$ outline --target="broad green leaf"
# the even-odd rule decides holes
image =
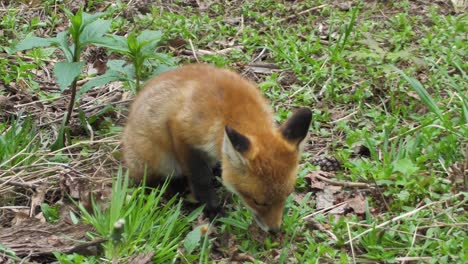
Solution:
[[[440,110],[435,102],[432,98],[427,91],[419,81],[407,75],[402,71],[396,67],[392,65],[391,64],[391,68],[392,68],[396,71],[409,83],[411,88],[416,92],[424,104],[434,113],[442,120],[443,120],[443,118]]]
[[[73,52],[72,52],[68,43],[68,41],[67,32],[62,32],[58,33],[55,40],[59,47],[63,52],[67,60],[67,61],[72,62],[73,60]]]
[[[31,49],[39,47],[47,47],[53,45],[56,40],[55,38],[42,38],[34,36],[29,36],[22,41],[14,47],[12,51],[13,53],[17,51]]]
[[[138,44],[143,54],[153,54],[156,48],[162,37],[162,33],[158,31],[156,31],[144,30],[137,38]]]
[[[141,43],[146,42],[160,41],[162,38],[162,33],[161,31],[145,30],[138,35],[137,40],[137,41]]]
[[[125,37],[116,35],[108,35],[94,41],[93,44],[110,49],[116,51],[120,53],[128,54],[131,52],[130,51],[127,44],[127,40]]]
[[[77,101],[81,96],[83,94],[92,88],[97,86],[101,86],[113,81],[115,81],[123,79],[121,75],[117,72],[110,69],[106,71],[106,73],[100,76],[95,77],[90,80],[84,85],[83,85],[77,93]]]
[[[69,18],[69,19],[71,23],[71,27],[69,29],[70,34],[71,34],[73,39],[75,40],[78,39],[79,36],[82,30],[83,21],[82,10],[83,9],[79,9],[76,14],[70,17]]]
[[[87,25],[85,25],[83,30],[80,35],[80,42],[81,44],[92,43],[102,38],[104,34],[108,32],[110,28],[111,24],[111,20],[108,20],[98,19]]]
[[[407,176],[411,175],[420,169],[408,158],[403,158],[405,159],[402,159],[395,161],[392,163],[393,171],[400,172],[405,175]]]
[[[108,65],[109,69],[120,72],[124,71],[124,66],[126,63],[126,61],[122,60],[109,60],[107,63],[107,67]]]
[[[136,53],[139,47],[139,44],[134,32],[132,32],[128,34],[127,41],[128,48],[132,54],[133,55],[134,55],[135,51]]]
[[[173,57],[169,56],[168,54],[160,53],[151,53],[151,55],[147,57],[152,58],[153,58],[164,64],[165,64],[168,66],[176,66],[176,63]]]
[[[84,25],[85,25],[89,24],[98,19],[104,15],[104,13],[100,12],[91,14],[89,13],[83,12],[82,15],[82,20]]]
[[[186,249],[187,253],[188,254],[189,254],[199,245],[201,238],[202,234],[201,233],[201,228],[204,226],[198,226],[190,232],[187,235],[184,241],[184,248]]]
[[[74,79],[78,77],[81,72],[83,67],[86,64],[83,62],[59,62],[54,65],[54,72],[57,82],[59,85],[59,87],[62,92],[72,83]]]
[[[122,60],[110,60],[112,61],[108,61],[107,66],[108,66],[110,70],[114,70],[115,71],[123,74],[128,81],[130,81],[134,80],[135,76],[135,69],[133,64],[130,64],[126,65],[127,62],[126,62]]]

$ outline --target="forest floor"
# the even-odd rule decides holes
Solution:
[[[468,263],[467,183],[468,179],[468,49],[466,1],[404,1],[236,0],[109,1],[105,0],[69,1],[44,0],[0,2],[0,263],[107,263]],[[162,188],[148,190],[129,185],[121,167],[120,136],[131,101],[138,89],[134,74],[140,69],[142,81],[168,68],[191,62],[203,62],[233,69],[255,82],[272,104],[277,122],[282,123],[295,107],[306,106],[313,110],[313,119],[300,166],[295,190],[286,203],[282,232],[278,235],[269,235],[260,230],[238,198],[220,187],[218,193],[223,198],[226,215],[209,224],[199,208],[186,197],[172,196]],[[100,14],[86,38],[97,32],[123,40],[124,49],[131,49],[133,32],[143,44],[143,31],[156,38],[153,49],[141,49],[145,58],[141,68],[134,67],[135,58],[95,40],[85,44],[78,59],[83,62],[77,81],[79,93],[69,125],[62,126],[72,91],[62,84],[72,70],[58,72],[53,68],[69,58],[58,47],[71,45],[70,38],[61,44],[45,41],[69,30],[73,23],[70,19],[82,6],[87,14]]]

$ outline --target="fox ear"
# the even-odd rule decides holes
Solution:
[[[245,158],[242,155],[248,151],[251,146],[250,140],[245,136],[241,134],[229,126],[225,126],[225,130],[223,142],[223,152],[229,159],[233,165],[237,167],[241,167],[246,164]]]
[[[306,108],[300,108],[280,127],[280,131],[285,139],[295,145],[299,146],[300,144],[306,136],[311,122],[312,117],[312,113],[310,109]]]

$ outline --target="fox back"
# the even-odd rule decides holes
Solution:
[[[303,107],[297,111],[280,127],[276,126],[270,106],[255,85],[234,72],[203,64],[185,66],[163,73],[149,81],[133,102],[123,136],[124,159],[132,177],[137,180],[141,180],[146,168],[148,182],[164,176],[187,177],[196,198],[206,204],[206,209],[217,211],[219,204],[210,182],[212,176],[210,168],[220,161],[222,165],[222,181],[226,188],[239,196],[247,207],[252,211],[257,222],[262,229],[276,232],[281,224],[285,200],[294,188],[302,141],[306,137],[311,120],[311,111]]]

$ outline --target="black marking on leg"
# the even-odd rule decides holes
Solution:
[[[208,217],[212,219],[217,215],[220,210],[219,200],[216,194],[215,189],[213,185],[213,179],[214,177],[211,169],[206,160],[206,154],[201,151],[197,150],[193,148],[190,148],[188,158],[188,166],[191,174],[190,179],[190,183],[194,194],[196,199],[205,205],[205,212]]]

